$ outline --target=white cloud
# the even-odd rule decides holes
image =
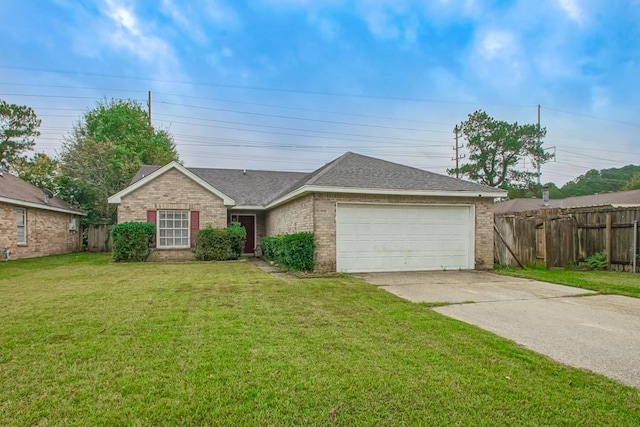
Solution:
[[[207,37],[201,27],[193,17],[191,13],[184,14],[186,8],[182,5],[178,6],[171,0],[163,0],[161,8],[163,12],[171,18],[176,25],[188,34],[191,38],[193,40],[200,44],[203,44],[207,42]]]
[[[168,44],[158,37],[145,33],[139,21],[131,9],[122,4],[112,0],[107,0],[104,14],[112,20],[113,27],[105,29],[108,33],[104,34],[112,46],[126,49],[141,59],[148,61],[152,61],[174,59],[171,50]]]
[[[516,39],[512,33],[504,30],[489,30],[481,37],[478,48],[480,54],[488,59],[501,58],[508,58],[513,56],[518,50],[518,45]]]
[[[584,22],[585,18],[584,13],[579,4],[577,0],[557,0],[558,6],[573,20],[579,23]]]

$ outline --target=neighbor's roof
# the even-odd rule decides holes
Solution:
[[[366,190],[370,192],[412,192],[418,194],[441,194],[467,196],[499,197],[507,194],[501,190],[486,186],[363,155],[348,152],[338,158],[310,173],[246,170],[198,168],[185,168],[189,171],[236,202],[236,206],[266,206],[277,201],[281,202],[297,192],[305,191],[336,191],[347,192],[352,189],[356,193]],[[157,166],[143,166],[134,177],[130,184],[134,184],[161,168]]]
[[[56,197],[49,198],[47,199],[43,190],[5,171],[0,171],[0,202],[26,207],[33,207],[42,209],[62,212],[80,215],[84,215],[78,208]]]
[[[636,206],[640,206],[640,190],[625,191],[581,196],[575,196],[564,199],[551,199],[548,205],[544,206],[542,200],[534,198],[528,199],[513,199],[505,202],[499,203],[494,206],[494,213],[499,214],[511,213],[537,210],[543,208],[571,208],[586,207],[609,206],[615,207]]]

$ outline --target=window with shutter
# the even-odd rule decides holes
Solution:
[[[190,211],[186,210],[158,210],[157,225],[157,246],[160,248],[186,248],[190,247]]]

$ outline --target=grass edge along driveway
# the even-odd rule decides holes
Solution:
[[[112,264],[105,255],[78,254],[0,264],[0,425],[594,425],[637,425],[640,418],[640,392],[593,373],[563,366],[483,330],[446,317],[420,305],[409,303],[373,286],[347,276],[327,279],[276,279],[248,263]]]
[[[525,278],[593,290],[603,294],[619,295],[640,298],[640,274],[610,271],[583,271],[583,270],[534,268],[517,269],[513,268],[502,268],[494,270],[499,274]]]

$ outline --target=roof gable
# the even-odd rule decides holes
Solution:
[[[47,197],[42,189],[11,174],[0,169],[0,202],[12,204],[20,206],[31,207],[79,215],[85,215],[78,208],[56,197]]]
[[[108,198],[108,203],[117,204],[121,203],[122,198],[138,189],[157,178],[174,169],[182,173],[204,188],[223,200],[224,205],[229,206],[235,205],[235,201],[230,197],[211,185],[207,182],[177,162],[173,161],[162,167],[156,169],[147,175],[142,174],[140,170],[136,176],[140,175],[142,177],[124,189]]]

